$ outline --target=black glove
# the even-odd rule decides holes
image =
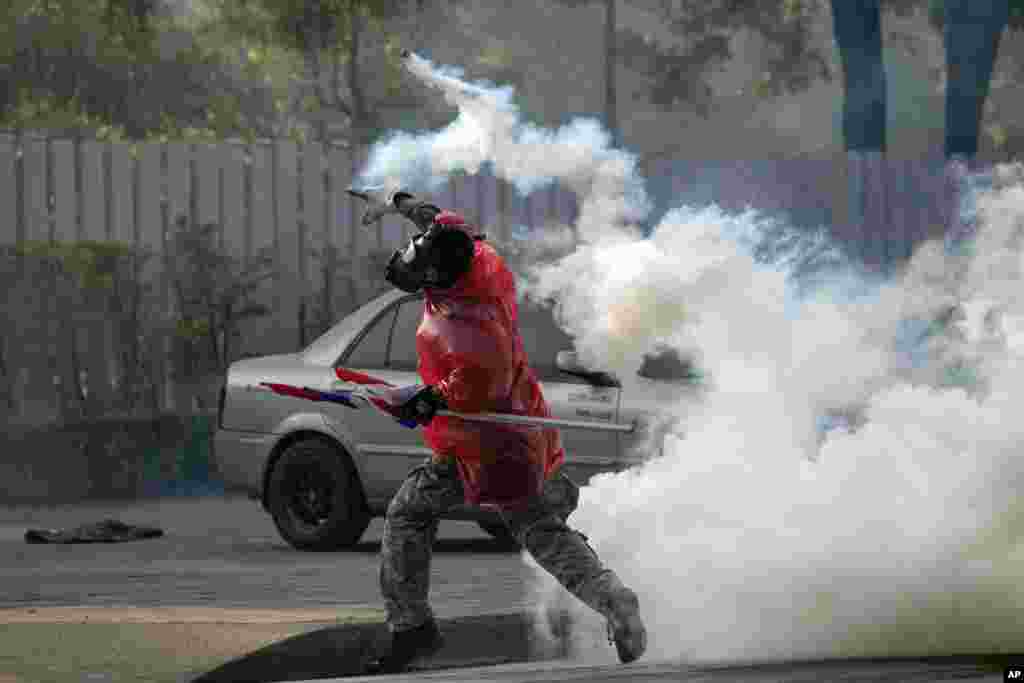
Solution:
[[[427,385],[408,400],[397,408],[396,418],[401,421],[414,421],[422,425],[426,425],[430,423],[438,410],[447,409],[447,404],[441,395],[433,386]]]

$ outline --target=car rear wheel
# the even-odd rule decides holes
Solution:
[[[323,439],[307,438],[289,445],[275,463],[268,484],[268,507],[278,531],[289,544],[298,549],[312,551],[329,551],[351,547],[360,540],[370,521],[359,482],[351,465],[337,447]]]

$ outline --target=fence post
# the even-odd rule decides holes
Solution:
[[[21,139],[21,160],[19,181],[21,229],[23,238],[35,242],[49,242],[53,237],[49,201],[52,183],[47,142],[44,138],[31,134],[24,134]],[[54,278],[59,275],[47,266],[45,271],[41,326],[45,336],[44,344],[46,360],[39,365],[42,384],[51,387],[50,397],[57,406],[58,419],[66,420],[72,417],[73,399],[70,389],[67,354],[61,354],[62,344],[68,344],[67,326],[60,316],[64,301],[60,301],[54,288]]]
[[[0,242],[7,244],[14,244],[21,240],[19,224],[19,212],[18,181],[16,176],[17,160],[17,142],[13,135],[0,135],[0,231]]]
[[[0,134],[0,245],[7,247],[15,247],[18,241],[18,213],[17,180],[15,175],[17,147],[13,136]],[[22,380],[27,369],[22,358],[26,355],[21,343],[12,343],[6,346],[4,359],[10,372],[11,382],[11,406],[13,415],[19,418],[24,417],[24,388],[27,383]],[[21,275],[21,258],[14,252],[12,259],[16,274]],[[21,330],[13,333],[20,336]]]
[[[325,182],[327,175],[325,148],[320,141],[304,144],[301,153],[300,212],[303,229],[299,265],[303,299],[307,328],[302,331],[303,343],[313,340],[310,334],[319,334],[319,321],[311,315],[315,310],[317,301],[322,301],[321,290],[323,286],[322,276],[324,261],[329,243],[329,231],[325,209]],[[329,311],[324,311],[324,316],[330,317]]]
[[[343,310],[347,313],[355,308],[359,300],[358,275],[356,269],[359,264],[356,250],[355,234],[357,229],[353,221],[353,201],[346,191],[352,181],[353,157],[349,150],[338,146],[332,146],[329,151],[329,174],[330,186],[327,196],[328,240],[338,251],[339,258],[347,259],[344,272],[348,287],[348,300]]]
[[[219,168],[220,173],[218,213],[222,228],[223,249],[241,264],[247,261],[247,246],[250,242],[247,235],[248,228],[246,200],[245,196],[246,172],[245,149],[236,143],[227,143],[219,148],[220,155]]]
[[[81,140],[78,145],[77,165],[78,177],[79,239],[95,242],[108,242],[112,237],[112,226],[109,220],[109,208],[108,203],[109,187],[106,164],[108,143],[103,143],[93,140]],[[103,315],[82,316],[75,330],[79,340],[81,366],[84,388],[89,392],[88,405],[103,413],[114,404],[110,380],[114,371],[114,349],[112,323]],[[81,292],[82,296],[96,300],[103,297],[99,292]],[[55,178],[60,169],[55,169]]]
[[[493,175],[494,179],[496,194],[496,209],[500,239],[507,244],[510,241],[511,233],[509,222],[508,210],[509,204],[509,185],[502,179],[498,175]]]
[[[78,239],[80,223],[78,215],[78,207],[76,181],[76,151],[74,142],[66,139],[56,139],[51,141],[51,158],[53,163],[53,235],[57,242],[72,242]]]
[[[85,240],[104,241],[110,237],[106,203],[107,186],[104,159],[104,149],[106,145],[93,140],[83,140],[79,142],[78,157],[80,183],[79,188],[79,205],[81,212],[79,218],[80,234]]]
[[[274,226],[273,181],[273,155],[268,141],[260,141],[250,146],[249,180],[246,199],[248,208],[247,214],[249,222],[248,231],[249,244],[246,263],[251,264],[251,258],[264,249],[272,249],[275,243]],[[260,354],[273,352],[274,348],[270,332],[274,323],[274,318],[272,314],[262,318],[249,320],[247,324],[250,334],[242,338],[246,353]],[[272,293],[274,285],[272,277],[253,293],[256,299],[273,307]],[[273,251],[274,269],[279,268],[277,252]]]
[[[370,267],[368,262],[371,249],[370,244],[370,229],[361,224],[361,218],[364,208],[357,199],[347,196],[349,208],[350,224],[352,228],[352,269],[357,295],[355,307],[360,306],[368,300],[372,293],[372,284],[370,280]],[[354,182],[358,175],[367,156],[367,149],[355,145],[352,149],[350,173],[350,182]]]
[[[107,184],[109,200],[107,214],[110,225],[109,232],[113,240],[129,245],[134,246],[137,240],[134,216],[133,162],[130,143],[118,142],[109,144],[109,175]]]
[[[167,228],[168,247],[172,243],[173,235],[178,231],[178,218],[183,218],[188,226],[195,218],[191,172],[191,145],[185,142],[171,142],[166,145]],[[168,288],[168,310],[171,315],[171,324],[166,343],[168,358],[174,361],[170,367],[174,369],[169,373],[167,401],[169,411],[176,414],[183,414],[190,411],[190,393],[180,373],[184,363],[183,347],[174,323],[180,317],[176,293],[172,288]],[[168,282],[169,287],[174,283]]]
[[[278,140],[275,145],[274,184],[275,226],[275,241],[281,266],[275,290],[275,316],[276,324],[275,347],[277,352],[292,352],[298,348],[298,303],[304,289],[300,286],[299,265],[301,247],[297,216],[297,145],[289,140]]]
[[[20,188],[24,239],[36,241],[48,241],[51,237],[48,202],[49,168],[46,141],[33,135],[25,135],[22,140],[22,156]]]
[[[220,163],[222,159],[220,152],[222,145],[215,146],[207,143],[197,143],[193,148],[192,164],[194,169],[195,195],[193,202],[196,211],[195,221],[200,224],[217,223],[217,242],[221,243],[223,235],[223,226],[219,221],[220,189],[219,185],[220,173]]]
[[[166,300],[164,294],[165,273],[164,268],[164,230],[162,176],[162,145],[155,143],[139,143],[133,168],[134,184],[133,216],[135,244],[145,257],[135,270],[141,286],[151,287],[150,295],[142,306],[156,305],[157,310],[154,319],[162,321],[166,310]],[[164,393],[165,361],[161,353],[154,353],[154,348],[163,349],[162,335],[157,339],[148,340],[150,345],[139,347],[140,359],[145,358],[152,364],[147,368],[148,383],[152,388],[151,399],[153,412],[159,414],[162,410],[162,400]]]
[[[476,215],[472,217],[472,222],[478,231],[485,231],[485,226],[487,222],[487,194],[485,184],[489,179],[484,173],[483,167],[472,177],[474,188]]]

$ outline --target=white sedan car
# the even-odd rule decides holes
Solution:
[[[338,388],[334,367],[363,371],[398,385],[419,384],[414,338],[423,310],[422,297],[395,290],[377,297],[339,322],[301,352],[240,360],[229,367],[219,403],[215,454],[225,485],[259,499],[286,541],[300,550],[344,549],[358,542],[373,516],[381,516],[409,470],[430,455],[419,430],[406,428],[370,407],[357,410],[336,403],[316,402],[262,391],[262,381],[326,390]],[[629,395],[625,395],[614,377],[584,370],[575,362],[571,339],[556,325],[549,310],[525,304],[520,307],[520,330],[529,360],[536,373],[554,417],[607,425],[600,429],[561,429],[568,476],[582,485],[595,473],[625,469],[645,457],[635,446],[646,435],[649,418],[659,406],[695,385],[689,366],[670,350],[650,357]],[[475,520],[491,534],[504,537],[504,528],[494,514],[464,505],[450,512],[449,518]]]

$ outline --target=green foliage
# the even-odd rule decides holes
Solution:
[[[1011,29],[1018,30],[1024,30],[1024,0],[1010,0],[1009,11],[1009,25]]]
[[[247,265],[228,254],[219,242],[219,226],[211,223],[199,224],[191,222],[184,216],[179,216],[169,245],[168,266],[175,303],[174,330],[183,345],[187,361],[180,371],[184,376],[196,376],[211,372],[222,372],[232,360],[232,340],[239,334],[238,325],[241,320],[269,315],[270,308],[254,300],[266,281],[275,276],[275,266],[269,249],[262,251]]]
[[[388,30],[388,22],[426,1],[381,0],[192,0],[191,13],[184,17],[167,16],[158,0],[8,0],[0,5],[0,127],[45,130],[61,135],[154,141],[286,137],[299,141],[357,133],[369,140],[387,126],[378,121],[377,103],[402,99],[397,55],[400,41]]]
[[[244,35],[270,42],[301,52],[313,49],[346,51],[351,38],[353,22],[361,18],[378,22],[397,17],[405,8],[406,3],[396,0],[251,0],[240,2],[236,0],[211,0],[209,6],[217,8],[224,20]]]
[[[945,5],[944,0],[889,0],[904,14],[911,9],[916,9],[924,5],[928,13],[929,21],[937,30],[941,30],[945,22]],[[1024,0],[1009,0],[1009,14],[1008,27],[1012,30],[1024,30]]]
[[[104,117],[85,110],[77,97],[60,99],[51,93],[42,93],[37,96],[29,94],[19,99],[3,118],[2,123],[4,127],[56,131],[71,131],[100,140],[123,140],[127,136],[124,125],[111,123]]]
[[[274,93],[274,104],[281,127],[279,133],[300,141],[354,136],[367,142],[381,132],[378,104],[393,102],[401,97],[399,54],[400,43],[389,30],[387,22],[409,10],[409,3],[400,0],[207,0],[193,28],[205,43],[219,42],[227,51],[238,54],[239,68],[256,77],[257,73]]]
[[[642,74],[650,81],[650,101],[666,109],[683,104],[706,118],[712,110],[714,95],[708,77],[732,58],[731,39],[744,28],[761,36],[766,46],[761,78],[754,84],[754,92],[763,98],[804,91],[818,79],[830,80],[832,76],[825,54],[813,44],[812,25],[821,10],[820,3],[807,0],[685,0],[660,3],[659,11],[667,29],[680,38],[680,45],[666,45],[630,29],[618,28],[615,48],[620,61],[624,66]],[[563,4],[574,6],[596,4],[597,0],[558,0]]]
[[[337,321],[338,317],[352,311],[359,303],[357,299],[359,294],[358,281],[359,277],[355,270],[355,261],[348,249],[344,251],[333,245],[328,245],[322,249],[311,249],[311,255],[315,261],[319,261],[320,284],[319,291],[314,294],[307,303],[308,315],[303,341],[315,338],[327,330]]]
[[[210,328],[208,321],[189,318],[176,320],[176,333],[181,337],[188,340],[198,340],[209,334]]]
[[[84,290],[113,290],[116,273],[124,267],[132,252],[132,248],[123,243],[94,241],[60,242],[24,241],[16,244],[16,252],[20,255],[45,263],[51,263],[72,279],[77,287]]]
[[[265,87],[239,81],[218,53],[197,43],[189,32],[159,13],[156,0],[105,0],[96,3],[73,0],[12,0],[0,13],[0,126],[44,130],[58,134],[121,139],[208,139],[214,137],[268,135],[274,114]]]
[[[16,366],[39,369],[60,379],[54,403],[66,419],[110,408],[133,410],[148,403],[147,396],[153,396],[151,372],[159,325],[153,314],[152,287],[136,276],[151,254],[119,242],[84,241],[63,243],[26,241],[3,249],[0,283],[0,320],[12,361]],[[104,346],[78,344],[104,326],[110,331]],[[118,392],[111,398],[107,374],[113,368]],[[83,384],[81,371],[87,370],[91,379]],[[102,367],[96,363],[105,356],[111,363]]]

